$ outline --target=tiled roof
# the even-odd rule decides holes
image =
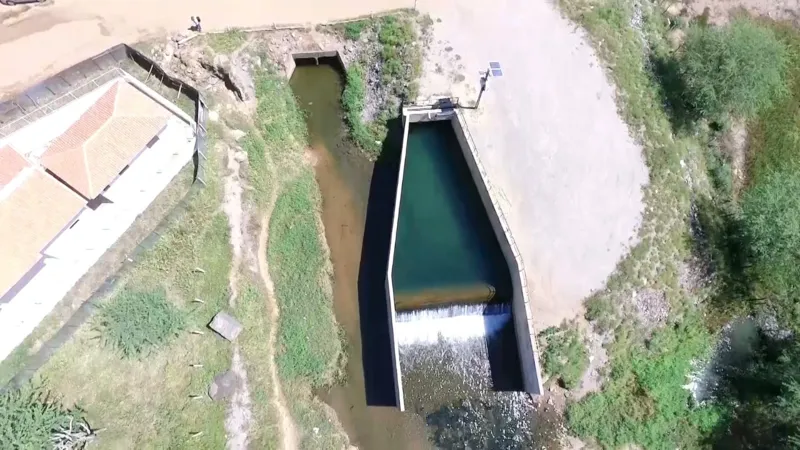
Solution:
[[[90,199],[94,198],[108,186],[125,166],[146,147],[147,143],[163,129],[169,116],[170,112],[126,82],[118,80],[65,132],[53,141],[43,155],[41,161],[43,165],[81,194]]]
[[[80,211],[85,204],[84,200],[38,168],[24,175],[24,181],[0,201],[0,253],[2,260],[2,270],[0,270],[0,297],[6,292],[40,259],[40,252]]]
[[[29,165],[25,159],[11,147],[6,145],[7,146],[0,146],[0,190],[7,185],[24,169]]]

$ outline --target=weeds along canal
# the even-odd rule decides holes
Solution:
[[[402,126],[399,119],[390,122],[390,131],[378,161],[373,164],[349,141],[341,107],[342,71],[338,58],[320,58],[320,63],[300,60],[289,82],[308,121],[310,155],[322,196],[322,217],[334,271],[334,311],[344,333],[347,362],[344,382],[317,394],[335,410],[353,445],[366,450],[449,448],[519,449],[556,447],[537,438],[537,424],[533,403],[527,394],[510,391],[519,383],[514,331],[504,298],[507,274],[500,270],[492,246],[481,245],[447,263],[430,259],[401,283],[411,308],[398,316],[398,337],[407,411],[395,409],[385,281],[402,142]],[[429,178],[441,185],[412,187],[421,195],[432,188],[448,194],[420,206],[424,210],[448,208],[452,214],[436,226],[451,240],[444,239],[443,245],[472,242],[486,231],[460,222],[471,210],[450,202],[460,193],[458,172],[451,176]],[[432,124],[425,124],[409,136],[409,145],[420,149],[411,171],[435,171],[451,163],[446,156],[422,154],[426,146],[444,138]],[[398,241],[405,232],[407,251],[398,257],[410,263],[422,259],[431,242],[407,241],[419,233],[413,222],[399,220]],[[469,300],[454,312],[430,307],[432,302],[455,295]],[[474,299],[494,299],[483,303]]]

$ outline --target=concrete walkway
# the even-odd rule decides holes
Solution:
[[[420,0],[418,8],[434,17],[434,33],[425,67],[423,95],[451,93],[465,102],[474,101],[478,92],[480,73],[490,61],[501,61],[505,76],[490,80],[479,110],[466,112],[468,124],[494,187],[502,191],[501,202],[526,266],[534,317],[539,327],[553,325],[582,314],[582,300],[594,290],[601,288],[635,237],[643,210],[642,187],[649,177],[639,147],[633,142],[615,107],[614,91],[583,33],[561,16],[549,2],[542,0]]]

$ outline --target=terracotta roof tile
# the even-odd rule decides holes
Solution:
[[[117,81],[70,129],[54,141],[42,157],[42,164],[52,171],[76,190],[88,198],[95,198],[119,173],[166,125],[170,112],[125,81]]]
[[[17,152],[8,145],[0,147],[0,189],[1,189],[11,182],[22,170],[29,166],[29,163]]]
[[[40,252],[80,211],[85,201],[41,170],[37,169],[28,174],[25,180],[0,202],[0,254],[2,258],[3,269],[0,273],[0,297],[6,292],[40,259]]]

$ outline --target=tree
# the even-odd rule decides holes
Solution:
[[[750,118],[771,105],[775,99],[786,92],[785,74],[788,60],[788,52],[785,46],[770,29],[760,26],[748,19],[740,19],[722,28],[695,26],[689,30],[681,60],[681,71],[690,97],[689,102],[701,115],[711,120],[720,120],[729,115]]]

